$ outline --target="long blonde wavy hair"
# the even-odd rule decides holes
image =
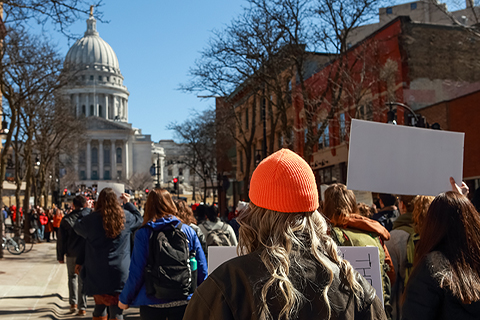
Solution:
[[[329,266],[331,262],[337,264],[358,301],[364,298],[364,292],[362,286],[356,281],[353,267],[338,255],[337,246],[327,233],[327,224],[324,217],[317,211],[309,213],[284,213],[273,211],[258,207],[250,202],[249,208],[239,215],[238,221],[240,225],[239,236],[238,255],[244,255],[258,250],[262,251],[260,256],[270,275],[261,290],[261,311],[267,320],[272,318],[268,305],[267,296],[270,289],[278,289],[281,294],[283,308],[279,314],[279,319],[295,319],[296,315],[306,300],[305,296],[294,286],[291,271],[295,267],[303,267],[298,265],[294,266],[291,257],[296,253],[309,254],[323,266],[329,275],[328,281],[322,294],[328,309],[329,319],[332,313],[327,295],[334,278],[333,270]]]
[[[124,228],[124,225],[126,220],[124,211],[120,204],[116,194],[111,188],[104,188],[100,193],[95,207],[95,211],[98,211],[102,215],[103,227],[108,238],[116,238],[121,232]]]

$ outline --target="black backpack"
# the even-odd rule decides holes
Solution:
[[[189,253],[188,240],[186,234],[181,231],[182,222],[175,227],[172,223],[157,231],[153,230],[150,236],[149,243],[149,253],[145,270],[145,282],[147,295],[154,296],[159,299],[180,300],[186,299],[191,292],[192,274],[189,263]]]

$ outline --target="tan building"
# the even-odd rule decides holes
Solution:
[[[453,25],[457,24],[461,25],[470,26],[479,23],[480,15],[480,7],[474,5],[474,0],[465,0],[466,7],[460,10],[449,12],[446,4],[439,1],[435,3],[431,0],[422,0],[388,7],[383,7],[379,9],[379,22],[377,23],[360,26],[351,31],[351,35],[346,42],[351,47],[368,36],[381,28],[399,16],[408,16],[413,22],[438,24],[445,25]]]

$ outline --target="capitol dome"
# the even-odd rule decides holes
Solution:
[[[100,37],[96,29],[96,21],[92,14],[87,21],[87,30],[84,35],[84,37],[76,41],[74,45],[69,50],[65,59],[65,67],[77,70],[93,69],[120,74],[118,59],[114,51],[109,44]]]

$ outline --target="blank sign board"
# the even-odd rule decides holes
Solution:
[[[385,193],[413,195],[429,195],[433,196],[451,189],[448,177],[453,177],[457,182],[461,182],[463,169],[464,133],[452,132],[395,125],[361,120],[352,120],[350,135],[349,154],[347,184],[348,189]]]

